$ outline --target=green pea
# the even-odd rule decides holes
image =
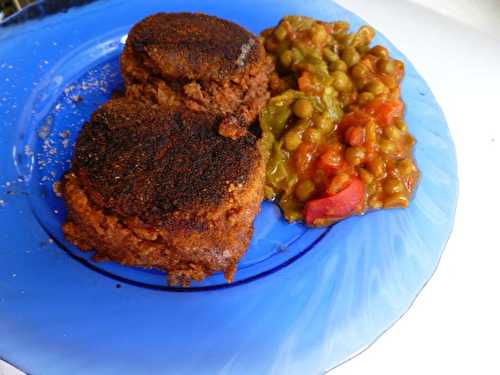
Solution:
[[[347,72],[348,68],[347,64],[342,60],[338,60],[336,61],[331,63],[330,66],[330,70],[333,71],[338,71]]]
[[[287,31],[284,27],[280,26],[279,26],[275,29],[274,34],[275,38],[279,41],[283,41],[286,37],[287,35]]]
[[[368,200],[368,204],[371,208],[376,209],[381,208],[383,207],[383,203],[375,197],[373,197]]]
[[[280,54],[280,61],[283,66],[283,67],[287,68],[292,64],[293,58],[293,52],[290,50],[286,50]]]
[[[401,118],[396,118],[395,120],[395,124],[402,132],[406,132],[407,130],[407,126],[403,119]]]
[[[347,32],[349,30],[350,26],[350,25],[348,22],[344,21],[336,21],[333,23],[333,27],[334,33],[338,33],[342,34]]]
[[[357,47],[356,47],[358,52],[362,55],[366,54],[370,49],[369,45],[361,45]]]
[[[375,96],[380,95],[386,92],[387,92],[387,88],[380,80],[376,79],[370,82],[366,85],[365,89],[370,92]]]
[[[374,180],[374,176],[365,169],[363,168],[358,168],[358,173],[362,181],[366,184],[371,184]]]
[[[403,208],[408,207],[409,203],[409,199],[405,193],[397,193],[392,195],[391,195],[384,200],[383,208]]]
[[[365,150],[361,147],[348,147],[345,152],[344,156],[346,160],[350,165],[354,166],[358,165],[362,163],[365,157]]]
[[[302,141],[302,133],[301,131],[297,131],[297,129],[291,129],[285,134],[284,138],[284,142],[285,148],[289,151],[293,151],[297,149],[300,145]]]
[[[354,35],[354,39],[352,41],[352,45],[356,47],[364,45],[365,46],[369,44],[375,35],[375,31],[372,27],[365,25],[360,28]]]
[[[377,67],[380,72],[391,75],[392,74],[394,73],[396,68],[395,65],[394,61],[390,59],[387,59],[383,58],[385,59],[380,59],[377,64]]]
[[[366,187],[366,191],[369,196],[372,196],[378,193],[378,187],[379,183],[376,181],[374,182],[369,184],[368,183]]]
[[[334,126],[334,124],[332,120],[328,118],[329,117],[324,114],[320,115],[318,115],[314,116],[313,120],[314,122],[314,126],[323,134],[327,134],[333,130]]]
[[[386,175],[386,169],[384,161],[379,157],[375,157],[375,158],[371,160],[368,164],[368,169],[376,178],[380,178]]]
[[[351,75],[355,78],[364,78],[368,76],[370,72],[369,68],[364,64],[362,63],[358,63],[352,67],[351,70]]]
[[[396,150],[396,145],[392,142],[391,141],[386,139],[382,139],[379,144],[380,151],[386,154],[393,154]]]
[[[342,53],[342,59],[349,67],[354,65],[359,62],[360,58],[359,54],[354,47],[350,46],[346,46],[348,47],[345,47]]]
[[[322,137],[322,135],[320,131],[316,129],[312,128],[308,128],[304,133],[304,140],[310,143],[315,144],[319,143]]]
[[[385,193],[385,194],[389,195],[403,192],[405,189],[404,185],[400,180],[396,178],[391,177],[386,179],[385,180],[383,184],[383,189]]]
[[[299,49],[294,47],[294,48],[291,49],[293,57],[293,61],[294,63],[298,63],[300,62],[304,59],[304,55]]]
[[[295,190],[295,194],[300,201],[304,202],[310,199],[313,194],[314,194],[316,187],[313,181],[312,181],[308,179],[308,180],[301,181],[297,186]]]
[[[300,118],[306,119],[311,117],[313,113],[314,109],[312,104],[309,100],[305,99],[299,99],[294,102],[292,110],[295,115]]]
[[[402,134],[400,129],[395,126],[391,125],[392,126],[388,126],[384,129],[384,133],[388,139],[393,141],[397,141],[401,138]]]
[[[415,165],[411,159],[404,159],[399,162],[398,167],[399,173],[403,176],[407,176],[411,174],[416,171],[416,169]]]
[[[349,182],[350,178],[349,174],[341,172],[341,173],[335,175],[332,179],[328,187],[327,192],[329,194],[335,194],[342,190],[347,184]]]
[[[358,91],[362,91],[362,90],[371,80],[369,76],[365,76],[365,77],[358,78],[354,78],[353,81],[355,86]]]
[[[323,55],[325,59],[329,62],[334,62],[338,60],[340,60],[339,59],[338,55],[331,50],[331,49],[326,47],[326,48],[323,49]]]
[[[326,31],[324,26],[320,24],[317,24],[313,29],[312,38],[315,44],[318,45],[323,44],[321,43],[325,42],[328,37],[328,33]]]
[[[370,50],[370,52],[371,54],[377,56],[377,57],[386,58],[389,56],[388,50],[384,47],[379,45],[375,46]]]
[[[334,88],[339,91],[345,92],[348,91],[352,88],[352,84],[347,74],[341,71],[335,71],[332,75],[332,79]]]
[[[357,100],[360,105],[364,105],[373,100],[375,96],[370,92],[363,92],[361,93],[360,93],[357,99]]]

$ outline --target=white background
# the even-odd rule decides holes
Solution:
[[[333,375],[358,375],[373,374],[396,375],[449,374],[500,374],[500,303],[500,222],[498,218],[500,207],[500,0],[448,0],[444,1],[418,0],[413,1],[383,0],[338,0],[337,2],[359,15],[389,38],[414,64],[427,81],[444,111],[456,145],[459,167],[460,189],[455,228],[447,247],[438,270],[407,314],[364,353],[333,371]],[[9,375],[18,373],[0,362],[0,375]]]

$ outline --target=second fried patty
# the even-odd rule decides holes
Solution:
[[[200,280],[215,272],[222,271],[228,280],[232,279],[237,263],[246,250],[252,235],[252,224],[262,202],[265,163],[256,138],[249,134],[234,141],[217,134],[217,116],[206,113],[179,112],[154,105],[147,105],[121,98],[109,101],[96,112],[80,133],[75,147],[72,169],[64,177],[63,192],[68,210],[67,220],[63,227],[66,238],[83,250],[95,249],[97,259],[118,261],[123,264],[155,268],[168,271],[170,283],[187,284],[190,279]]]
[[[139,100],[147,100],[167,106],[184,106],[193,111],[207,111],[221,114],[227,117],[223,125],[239,125],[245,128],[253,121],[269,97],[268,86],[269,76],[274,67],[272,61],[266,55],[263,47],[255,36],[236,24],[216,17],[198,13],[159,13],[146,18],[134,26],[128,35],[127,42],[121,57],[121,69],[126,85],[126,95]]]

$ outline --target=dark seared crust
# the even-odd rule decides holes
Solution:
[[[220,134],[234,139],[245,134],[247,128],[255,119],[269,97],[268,85],[270,73],[274,70],[274,64],[257,38],[236,24],[214,17],[201,14],[179,13],[160,13],[148,17],[134,26],[128,35],[128,39],[120,60],[121,70],[126,86],[125,95],[139,101],[158,104],[167,107],[184,107],[197,112],[204,111],[223,115],[223,126]]]
[[[257,43],[256,37],[237,24],[213,16],[197,13],[159,13],[146,18],[134,26],[128,35],[127,46],[132,49],[134,53],[146,55],[154,64],[154,68],[165,78],[195,80],[201,79],[226,80],[239,73],[247,65],[252,64],[263,58],[264,51],[256,48]]]
[[[95,260],[113,260],[127,265],[158,269],[168,271],[169,283],[187,285],[191,279],[200,280],[218,271],[223,271],[226,278],[231,282],[238,261],[243,255],[251,239],[253,219],[259,210],[263,195],[263,185],[265,173],[265,160],[260,156],[255,162],[255,167],[246,184],[234,186],[228,191],[228,196],[218,207],[199,211],[195,217],[180,211],[170,214],[173,224],[166,227],[144,225],[137,217],[120,217],[95,204],[84,189],[82,182],[74,173],[69,172],[64,176],[63,192],[68,211],[67,219],[63,227],[65,237],[82,250],[95,250]],[[183,221],[188,225],[179,225]]]
[[[92,117],[92,122],[85,125],[79,137],[74,151],[73,168],[86,190],[97,205],[123,217],[138,216],[144,223],[158,225],[171,225],[170,214],[180,210],[195,213],[199,210],[217,206],[226,196],[229,185],[245,184],[258,158],[255,137],[250,134],[232,141],[217,134],[218,118],[207,113],[194,113],[189,111],[175,112],[155,106],[150,106],[125,99],[113,99],[101,107]]]

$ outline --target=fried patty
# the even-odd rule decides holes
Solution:
[[[248,133],[235,141],[217,134],[219,116],[203,112],[175,111],[159,106],[152,106],[121,98],[112,100],[101,107],[84,127],[75,146],[72,170],[64,176],[63,193],[68,209],[67,221],[63,226],[65,237],[83,250],[95,249],[97,259],[117,261],[127,265],[148,267],[167,271],[170,284],[187,284],[190,279],[199,280],[221,270],[228,280],[232,279],[238,261],[244,253],[251,239],[253,222],[262,201],[265,164],[256,137]]]
[[[134,26],[128,35],[127,42],[121,57],[121,71],[126,84],[126,95],[137,100],[146,100],[166,106],[183,106],[194,111],[207,111],[224,115],[219,133],[232,138],[236,138],[245,134],[244,129],[252,123],[269,97],[268,86],[269,76],[274,67],[270,58],[266,56],[265,50],[257,38],[237,24],[212,16],[196,13],[159,13],[146,18]]]

